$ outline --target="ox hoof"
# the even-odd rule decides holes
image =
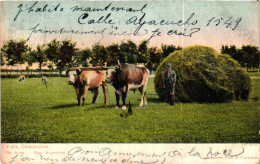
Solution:
[[[116,106],[115,105],[115,109],[118,109],[120,107]]]
[[[121,107],[123,108],[121,109],[126,110],[127,109],[125,105]]]

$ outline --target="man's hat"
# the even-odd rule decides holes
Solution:
[[[167,65],[167,68],[171,68],[172,66],[171,62],[170,64],[169,62]]]

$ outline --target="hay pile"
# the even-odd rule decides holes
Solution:
[[[167,62],[172,64],[177,76],[176,91],[176,100],[183,102],[222,102],[235,99],[237,100],[244,99],[248,99],[251,88],[251,84],[250,79],[247,73],[243,70],[241,68],[238,63],[234,60],[228,55],[219,53],[213,49],[208,47],[195,45],[196,46],[191,46],[175,52],[171,54],[166,58],[162,62],[157,69],[155,73],[155,89],[161,100],[165,100],[165,95],[163,83],[163,74],[166,69]]]

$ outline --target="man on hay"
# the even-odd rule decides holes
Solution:
[[[174,70],[172,70],[172,64],[170,63],[167,64],[167,69],[164,73],[164,83],[166,98],[168,104],[173,105],[174,105],[175,101],[175,88],[176,78],[176,74]]]

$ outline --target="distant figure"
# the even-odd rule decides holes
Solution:
[[[25,80],[25,75],[20,75],[18,79],[18,82],[24,82]]]
[[[167,103],[171,104],[169,105],[174,105],[175,101],[175,87],[176,79],[176,75],[174,70],[172,70],[172,64],[170,63],[167,64],[167,69],[164,73],[164,82],[165,90],[167,98]]]
[[[48,80],[46,76],[42,76],[42,81],[45,85],[47,89],[47,86]]]

